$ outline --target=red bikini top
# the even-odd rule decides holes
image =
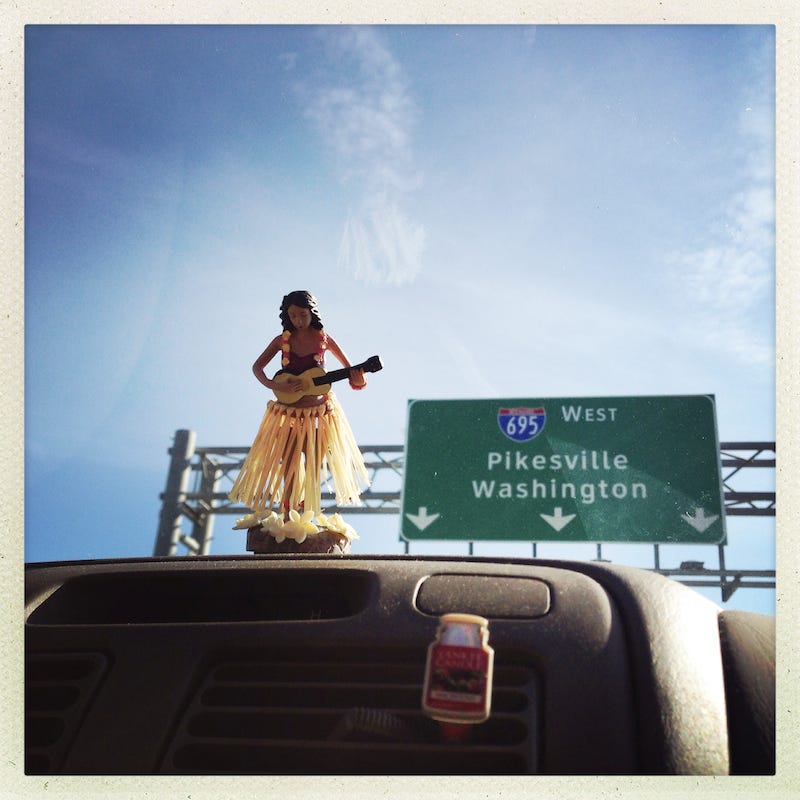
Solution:
[[[284,371],[298,375],[306,370],[316,366],[322,366],[317,360],[317,353],[300,356],[290,350],[288,357],[288,363],[282,367]]]
[[[294,374],[300,374],[306,370],[316,366],[323,367],[325,354],[327,347],[327,334],[323,332],[320,333],[320,339],[317,351],[306,355],[299,355],[292,351],[290,346],[291,332],[285,331],[283,335],[281,364],[284,371]]]

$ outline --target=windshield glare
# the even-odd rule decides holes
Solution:
[[[274,512],[272,538],[306,538],[325,525],[345,532],[352,555],[397,554],[605,560],[664,571],[679,580],[713,574],[698,590],[725,606],[774,613],[775,305],[775,28],[765,25],[430,25],[356,26],[28,25],[25,34],[25,558],[28,562],[162,556],[248,555],[246,514]],[[325,468],[285,437],[291,426],[319,443]],[[273,447],[277,473],[270,479],[252,475]],[[726,571],[748,571],[745,588],[725,591]],[[740,495],[753,495],[738,511],[724,508]],[[670,513],[672,528],[649,528]]]

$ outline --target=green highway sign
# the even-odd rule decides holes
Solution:
[[[407,540],[631,542],[717,544],[725,539],[725,519],[714,398],[709,395],[675,396],[477,400],[413,400],[409,402],[401,517],[401,537]]]

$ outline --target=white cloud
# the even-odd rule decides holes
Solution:
[[[720,311],[726,308],[741,311],[748,308],[763,297],[772,280],[772,271],[767,268],[763,253],[750,246],[746,239],[740,246],[735,241],[727,244],[713,243],[699,251],[686,253],[678,257],[677,262],[689,303],[713,311]],[[740,234],[737,230],[731,237],[735,239]]]
[[[770,100],[747,105],[739,117],[738,140],[730,155],[731,169],[738,172],[739,189],[729,196],[721,209],[722,224],[708,233],[706,241],[694,248],[672,253],[667,258],[671,277],[679,289],[687,310],[686,322],[681,331],[684,339],[717,354],[732,358],[744,366],[766,366],[774,362],[773,329],[763,325],[763,308],[772,302],[775,278],[774,112]]]
[[[414,166],[411,141],[414,107],[400,67],[373,29],[365,27],[337,29],[323,33],[331,55],[331,74],[322,85],[310,92],[307,113],[315,121],[333,153],[342,184],[353,192],[354,198],[344,227],[339,254],[339,266],[349,273],[368,282],[398,285],[412,281],[421,270],[425,241],[424,227],[405,210],[411,192],[420,185],[421,176]]]
[[[771,189],[756,185],[733,198],[727,211],[724,231],[711,236],[707,244],[697,250],[674,253],[670,258],[673,278],[680,286],[684,313],[681,317],[684,321],[679,331],[685,342],[721,356],[728,356],[744,366],[767,366],[774,360],[774,345],[772,331],[763,325],[763,314],[756,312],[771,300],[775,280],[774,263],[774,231],[772,215],[765,213],[770,206]]]
[[[425,236],[424,228],[410,220],[397,206],[387,201],[377,203],[372,210],[365,208],[361,213],[349,215],[341,240],[338,261],[339,265],[356,277],[370,283],[381,283],[400,285],[412,279],[421,270],[421,255],[424,248]]]

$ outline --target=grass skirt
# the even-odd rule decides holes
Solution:
[[[303,503],[306,510],[321,512],[321,483],[331,477],[337,505],[361,505],[360,492],[369,485],[369,477],[362,456],[343,411],[334,394],[330,392],[324,405],[308,407],[287,406],[275,401],[269,402],[255,439],[229,494],[229,498],[257,512],[271,509],[274,504],[282,504],[289,508],[299,508]]]

